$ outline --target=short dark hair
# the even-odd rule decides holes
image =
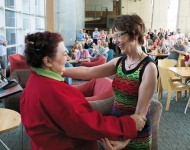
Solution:
[[[144,43],[144,41],[145,25],[142,19],[136,14],[130,14],[132,15],[126,14],[128,15],[121,15],[117,17],[113,24],[112,29],[114,33],[117,30],[115,29],[122,31],[127,31],[127,33],[129,36],[129,40],[132,41],[135,39],[135,36],[138,36],[138,43],[141,45],[143,45]]]
[[[27,64],[32,67],[42,67],[43,62],[42,59],[46,56],[47,56],[53,59],[56,55],[57,49],[57,45],[58,47],[59,42],[63,41],[63,39],[61,35],[57,33],[52,33],[48,31],[44,31],[46,32],[39,32],[32,34],[28,34],[25,38],[25,45],[24,56],[25,54]]]

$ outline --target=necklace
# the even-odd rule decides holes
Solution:
[[[136,64],[141,58],[142,58],[143,50],[140,56],[135,62],[128,64],[127,60],[126,62],[129,69],[130,69],[132,65]]]

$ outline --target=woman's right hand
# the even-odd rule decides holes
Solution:
[[[106,150],[120,150],[126,147],[130,140],[131,139],[129,139],[125,141],[116,141],[108,140],[107,138],[103,139],[102,137],[101,141],[99,140],[98,140]]]
[[[136,127],[137,131],[142,131],[142,129],[143,129],[145,125],[147,120],[145,116],[141,116],[136,114],[134,114],[130,116],[133,120],[134,118],[134,120],[136,123]]]

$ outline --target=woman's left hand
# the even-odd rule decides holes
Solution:
[[[130,139],[129,139],[125,141],[116,141],[108,140],[106,137],[105,139],[101,139],[101,140],[102,141],[98,140],[106,150],[120,150],[126,147],[127,144],[129,143]]]

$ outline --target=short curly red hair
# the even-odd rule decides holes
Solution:
[[[43,63],[42,59],[46,56],[51,57],[49,58],[54,58],[56,54],[57,50],[57,49],[59,42],[63,41],[63,37],[58,33],[54,33],[47,31],[43,32],[39,32],[32,34],[28,34],[25,38],[25,45],[24,56],[25,54],[27,64],[32,67],[41,67]]]

